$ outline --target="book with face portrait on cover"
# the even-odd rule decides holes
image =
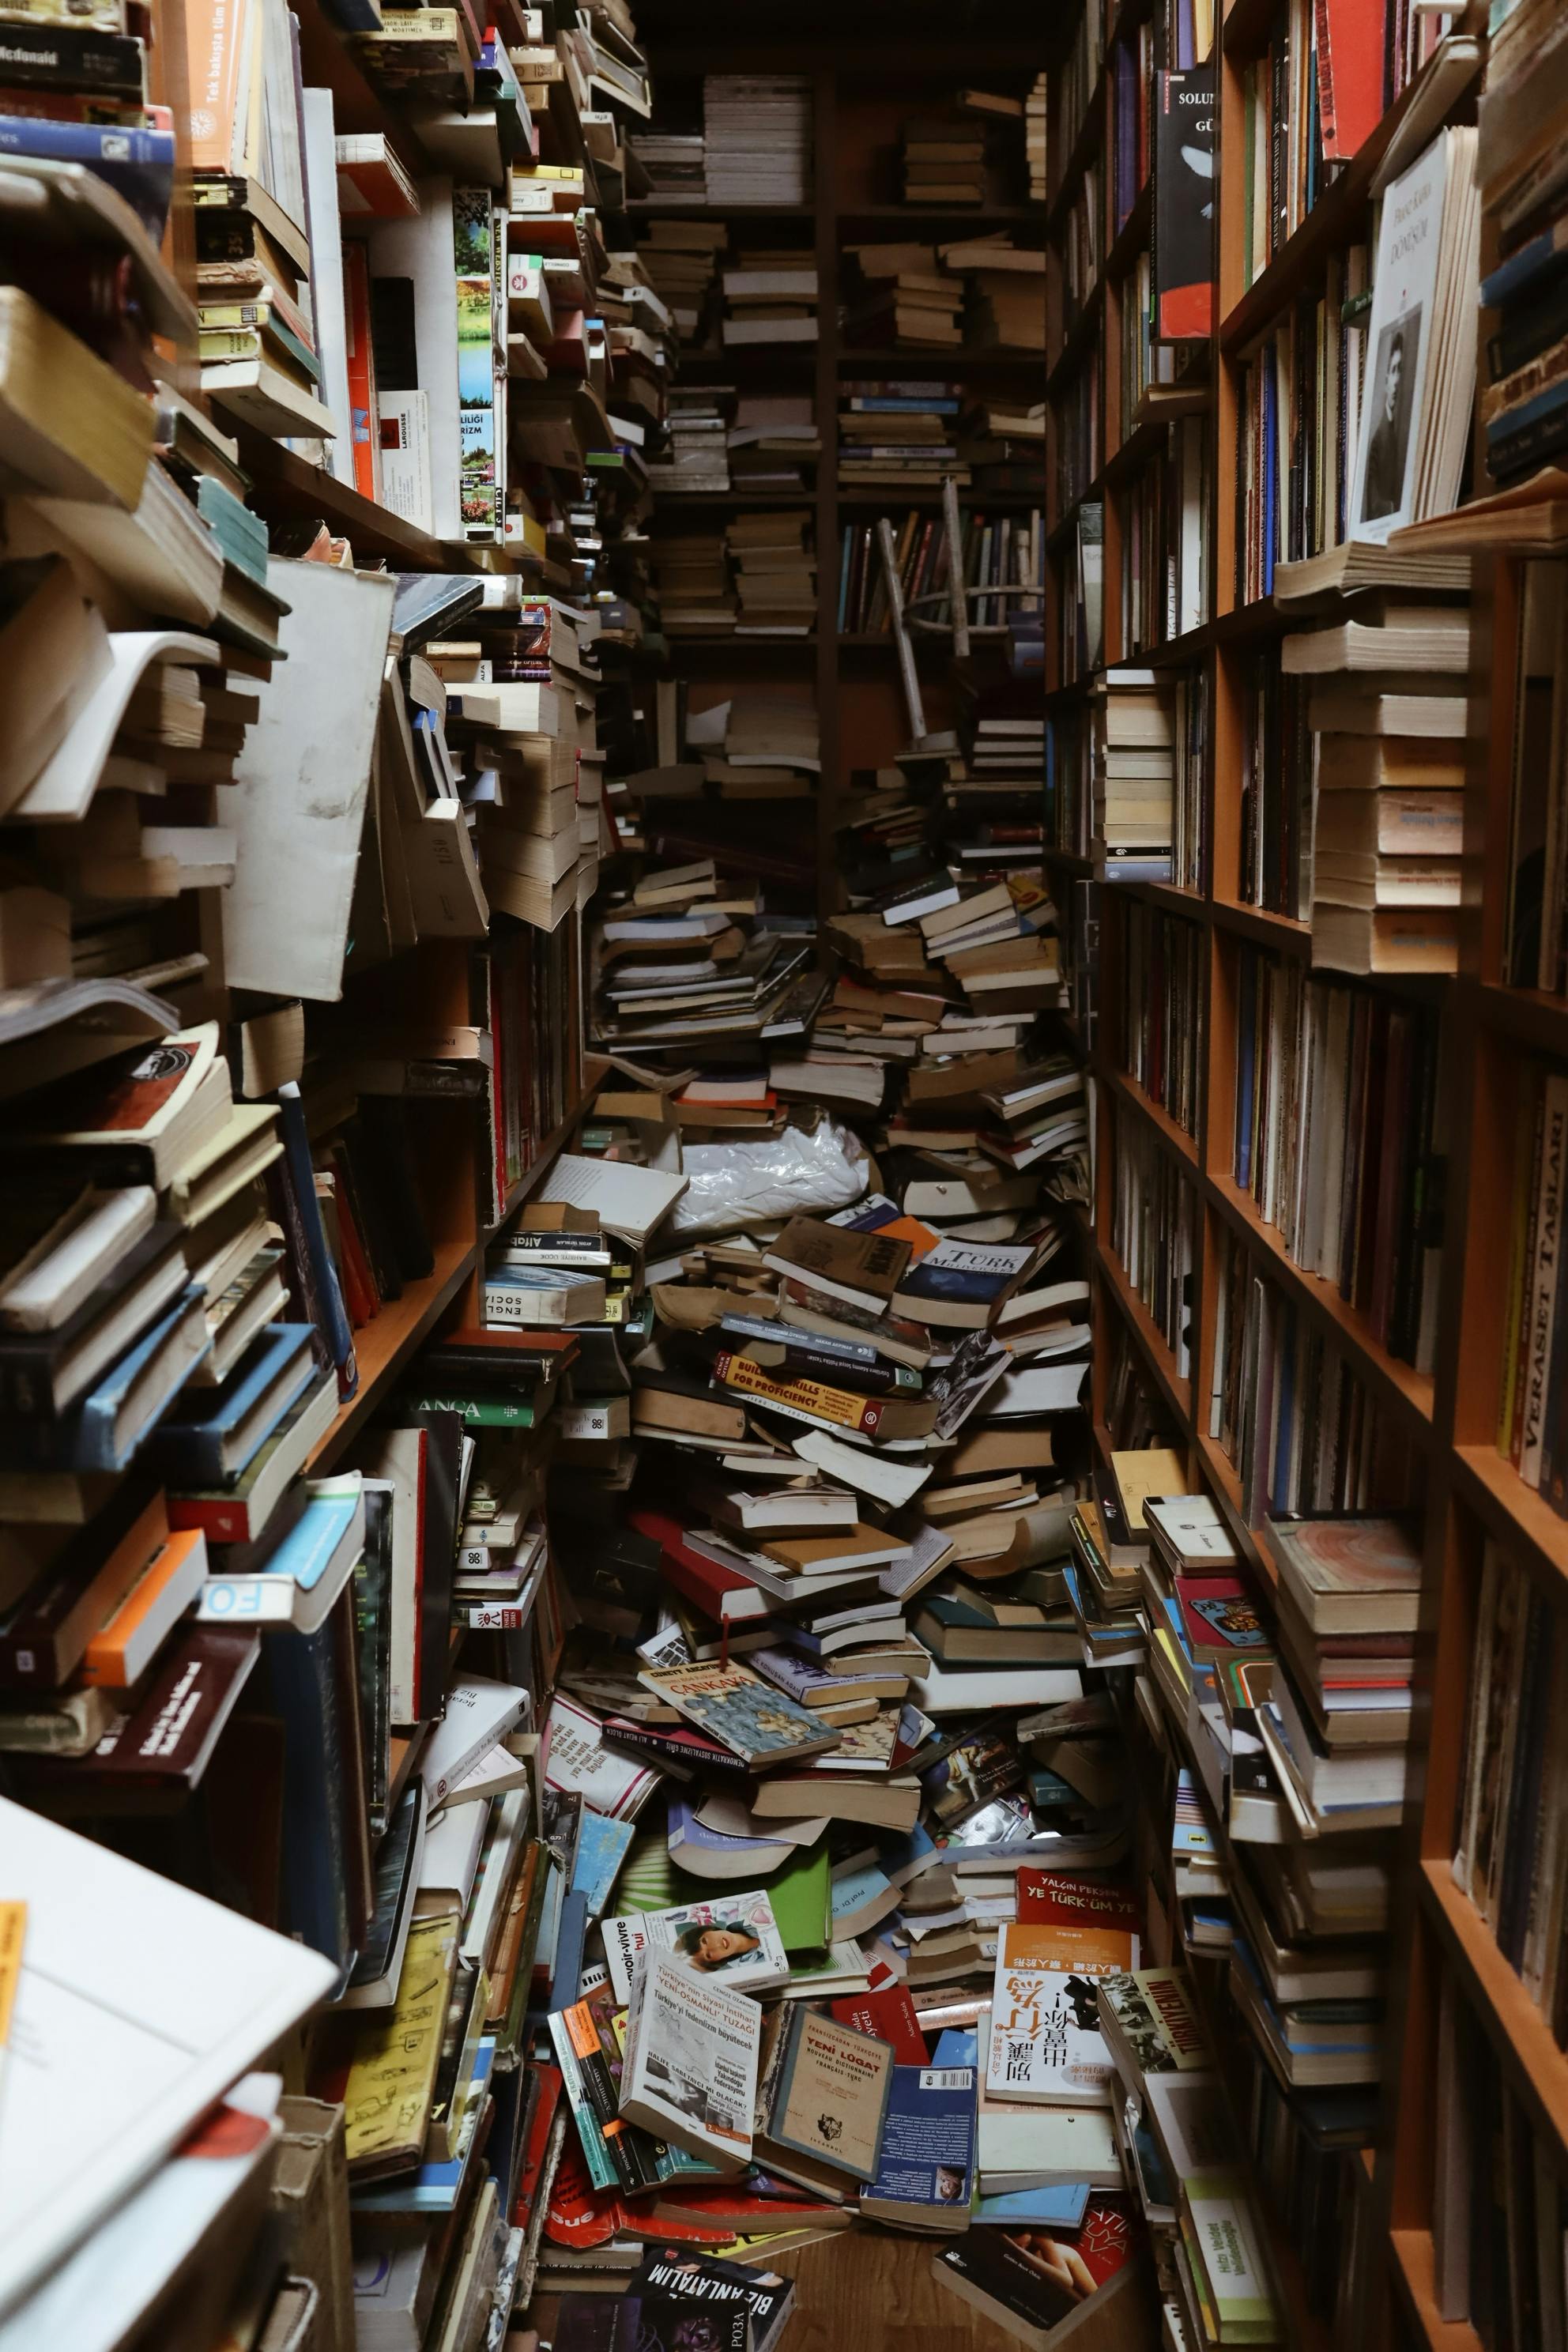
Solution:
[[[755,1993],[786,1983],[791,1970],[768,1894],[762,1890],[722,1895],[714,1900],[609,1919],[603,1923],[606,1963],[617,2000],[627,2002],[637,1962],[650,1946],[665,1950],[697,1974],[716,1979],[738,1990]]]

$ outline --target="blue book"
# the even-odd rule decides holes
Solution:
[[[1036,2227],[1075,2231],[1081,2223],[1091,2191],[1089,2183],[1067,2183],[978,2198],[972,2210],[971,2223],[1011,2228]]]
[[[298,1221],[320,1307],[323,1338],[338,1376],[340,1397],[348,1398],[358,1389],[358,1375],[352,1330],[344,1306],[336,1266],[327,1242],[316,1191],[306,1119],[298,1085],[289,1081],[278,1088],[289,1206]]]
[[[268,1325],[224,1381],[190,1398],[179,1418],[165,1418],[151,1442],[150,1454],[156,1465],[180,1483],[224,1484],[238,1478],[314,1377],[310,1326],[301,1323]]]
[[[977,2067],[894,2066],[874,2179],[860,2193],[861,2211],[877,2219],[918,2227],[943,2227],[943,2218],[968,2211],[974,2177]]]
[[[119,1360],[71,1413],[44,1429],[33,1423],[11,1432],[0,1455],[9,1465],[39,1470],[116,1473],[126,1469],[145,1436],[210,1350],[203,1290],[193,1284]]]
[[[308,1632],[320,1623],[348,1580],[363,1545],[364,1514],[363,1491],[310,1491],[303,1511],[268,1555],[252,1571],[240,1575],[208,1575],[196,1607],[199,1621],[225,1622],[277,1622]]]
[[[132,210],[155,242],[162,242],[172,198],[176,144],[172,132],[135,127],[58,121],[0,114],[0,154],[81,164],[110,186]]]
[[[1501,308],[1568,262],[1568,218],[1561,218],[1510,256],[1480,282],[1479,301],[1483,309]]]
[[[933,2064],[947,2069],[978,2066],[978,2032],[975,2027],[945,2028],[939,2035],[933,2055]]]
[[[590,1920],[598,1918],[605,1912],[618,1871],[635,1835],[635,1824],[584,1809],[582,1814],[573,1865],[570,1892],[583,1896]]]
[[[958,415],[963,404],[955,398],[894,395],[858,395],[847,403],[850,412],[864,414],[930,414],[941,415]]]
[[[368,1919],[364,1874],[368,1873],[368,1842],[363,1831],[356,1849],[350,1826],[351,1808],[364,1821],[357,1759],[348,1749],[353,1728],[343,1722],[341,1683],[344,1643],[352,1644],[352,1630],[332,1617],[310,1633],[280,1632],[268,1637],[265,1653],[271,1683],[272,1709],[284,1724],[280,1894],[283,1932],[320,1952],[338,1969],[340,1990],[352,1971]]]

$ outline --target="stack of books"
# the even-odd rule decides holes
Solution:
[[[811,83],[807,75],[710,74],[703,81],[707,198],[714,207],[756,205],[805,205],[810,202],[813,156]]]
[[[768,344],[816,342],[817,332],[817,274],[813,252],[765,247],[753,249],[739,248],[727,259],[721,274],[724,308],[721,339],[725,348]]]
[[[892,379],[850,382],[842,390],[839,417],[839,486],[846,490],[903,488],[938,489],[949,476],[962,488],[972,478],[955,440],[962,404],[955,386],[945,383]]]
[[[1097,678],[1094,692],[1093,788],[1091,854],[1102,881],[1170,879],[1174,814],[1175,751],[1173,691],[1159,671],[1123,666],[1108,669]]]
[[[885,243],[850,247],[859,284],[858,297],[845,314],[845,338],[853,346],[920,343],[957,347],[964,341],[960,320],[964,299],[960,282],[941,273],[933,247]]]
[[[716,281],[720,257],[728,243],[728,231],[724,224],[660,219],[648,224],[646,242],[638,242],[637,255],[651,283],[670,309],[681,345],[701,347],[710,342],[710,296]]]
[[[649,199],[662,205],[683,202],[700,206],[708,202],[705,164],[705,142],[701,131],[681,133],[651,130],[631,133],[626,145],[647,176]],[[658,230],[663,225],[654,224],[655,243],[659,243]]]
[[[734,394],[722,388],[677,388],[669,395],[668,445],[663,454],[647,468],[649,484],[659,494],[710,494],[725,492],[731,487],[727,448],[727,411]]]
[[[1024,494],[1043,499],[1046,491],[1044,403],[1024,406],[992,395],[975,399],[964,411],[957,432],[961,455],[977,491],[984,494]]]
[[[808,511],[782,510],[737,515],[726,525],[725,541],[739,598],[738,630],[803,635],[810,633],[816,618],[816,568],[810,542],[812,517]]]
[[[595,1035],[617,1054],[653,1049],[720,1050],[740,1039],[756,1044],[804,971],[807,950],[779,934],[756,928],[757,891],[721,887],[711,858],[683,867],[648,872],[623,900],[610,899],[604,910],[598,935],[599,990]],[[731,754],[736,764],[748,755]]]
[[[701,633],[729,634],[736,625],[737,604],[725,559],[725,538],[715,527],[705,531],[685,530],[660,535],[651,543],[649,560],[664,631],[676,635]]]
[[[985,198],[986,126],[983,118],[956,113],[947,117],[906,119],[901,128],[900,156],[904,202],[916,205],[981,205]]]
[[[819,456],[821,446],[812,396],[773,393],[742,394],[738,398],[728,438],[731,472],[736,488],[759,492],[798,491],[808,488],[805,467]]]

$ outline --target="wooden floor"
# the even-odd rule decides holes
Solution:
[[[1019,2337],[996,2326],[933,2279],[930,2264],[933,2242],[856,2229],[839,2233],[778,2259],[776,2269],[797,2282],[797,2297],[783,2338],[782,2352],[1018,2352]],[[527,2326],[547,2345],[552,2337],[558,2299],[541,2295],[529,2309]],[[1157,2336],[1157,2321],[1142,2311],[1136,2322],[1127,2314],[1126,2352],[1144,2352]],[[508,2339],[507,2352],[522,2352],[527,2337],[515,2331]],[[1121,2352],[1121,2329],[1117,2327],[1116,2352]],[[1095,2352],[1102,2352],[1103,2338],[1096,2336]]]

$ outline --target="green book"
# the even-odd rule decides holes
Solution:
[[[532,1399],[513,1394],[421,1392],[406,1398],[406,1409],[415,1413],[448,1412],[461,1415],[466,1426],[482,1428],[533,1428],[537,1420]]]

